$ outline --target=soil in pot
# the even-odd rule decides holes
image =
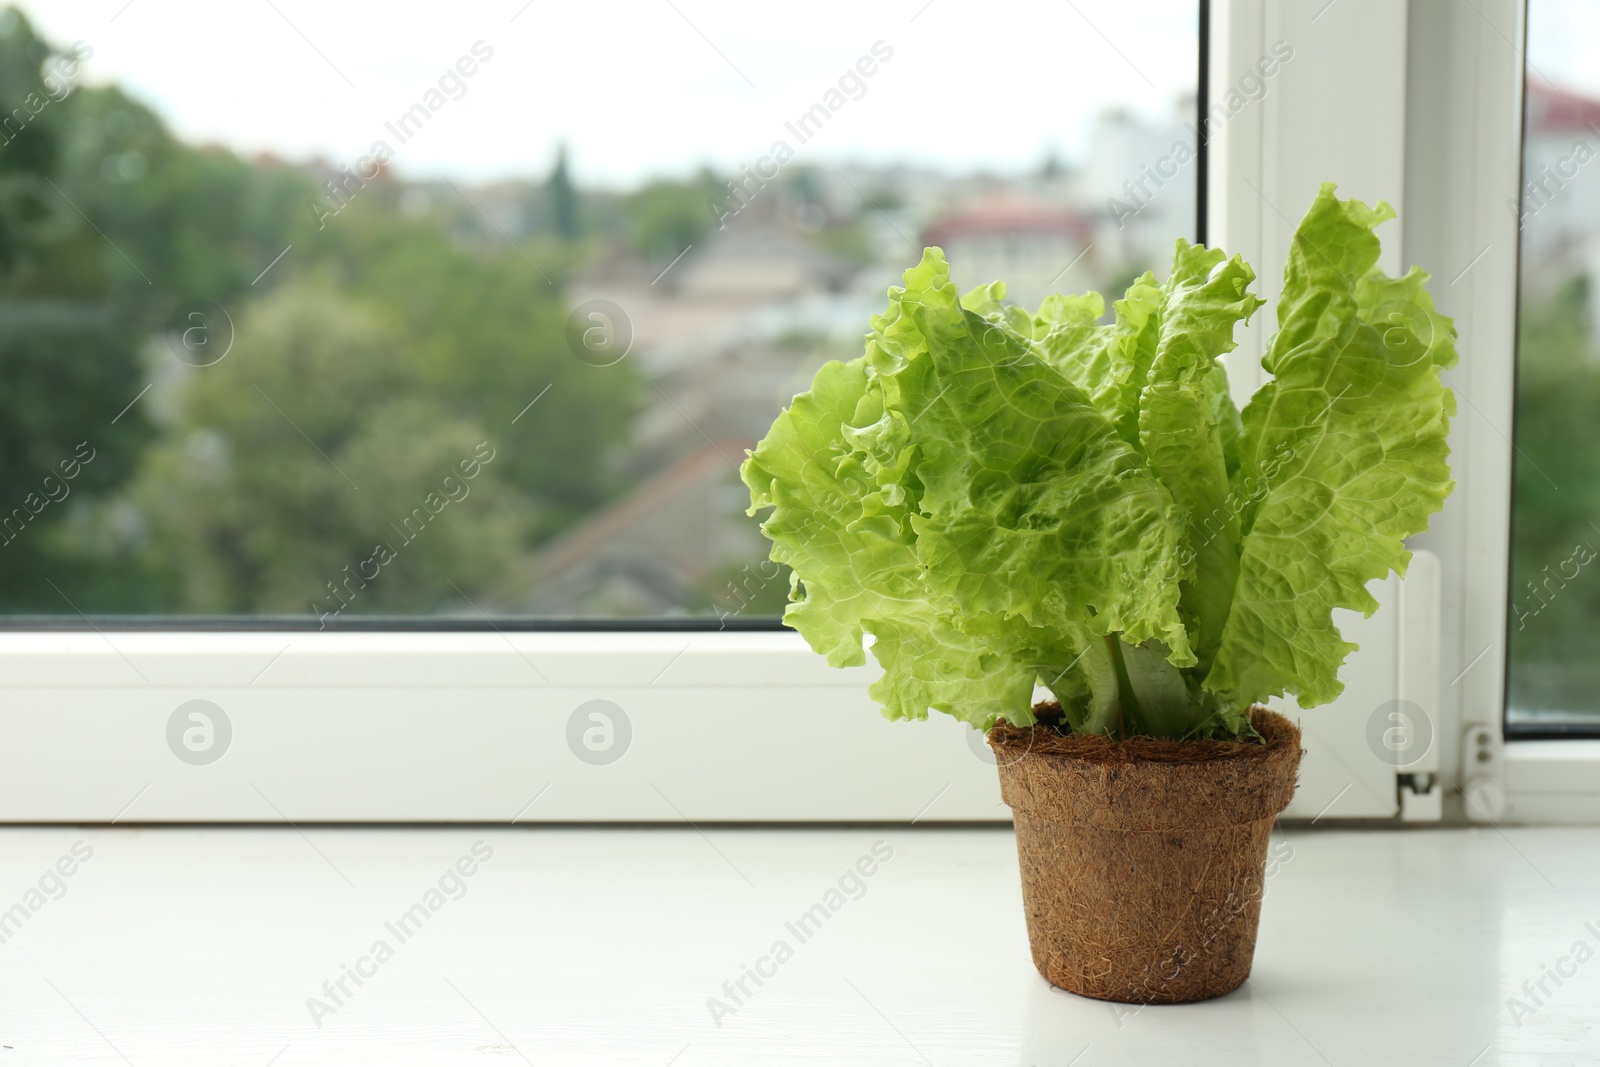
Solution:
[[[1278,714],[1256,706],[1251,719],[1267,743],[1134,739],[1118,742],[1099,736],[1065,734],[1045,722],[1025,729],[998,725],[989,735],[999,768],[1003,799],[1013,808],[1028,930],[1035,966],[1050,984],[1087,997],[1131,1003],[1179,1003],[1207,999],[1236,989],[1249,976],[1256,938],[1271,826],[1293,796],[1301,752],[1299,728]]]

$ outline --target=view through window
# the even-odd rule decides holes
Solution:
[[[1033,307],[1048,292],[1115,291],[1195,231],[1197,2],[809,4],[802,8],[681,0],[626,5],[409,5],[29,0],[0,13],[0,612],[10,616],[280,616],[317,626],[391,617],[746,618],[777,615],[789,584],[766,557],[736,466],[783,405],[826,360],[858,356],[867,320],[926,243],[943,246],[963,287],[1002,277],[1016,302]],[[1551,328],[1588,367],[1582,282],[1550,283]],[[1561,217],[1597,218],[1570,193]],[[1552,399],[1574,405],[1569,374]]]
[[[1529,3],[1522,197],[1506,207],[1519,215],[1521,267],[1515,443],[1515,482],[1509,626],[1508,725],[1537,730],[1600,725],[1600,668],[1595,635],[1600,624],[1600,456],[1594,433],[1600,418],[1600,207],[1600,72],[1592,60],[1592,47],[1600,38],[1600,8],[1581,0],[1533,0]]]

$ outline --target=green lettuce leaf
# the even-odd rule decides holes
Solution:
[[[783,618],[835,667],[862,664],[864,634],[872,635],[872,651],[885,672],[870,690],[889,718],[925,718],[930,709],[946,712],[985,731],[1001,716],[1021,726],[1033,722],[1030,695],[1041,670],[1059,677],[1075,654],[1055,636],[1021,620],[960,612],[928,587],[907,518],[916,496],[905,493],[911,451],[904,449],[903,422],[883,410],[881,386],[868,375],[865,358],[823,366],[809,391],[798,395],[741,467],[752,494],[751,513],[771,508],[761,528],[772,542],[771,558],[792,568],[791,602]],[[1072,707],[1088,707],[1088,689]]]
[[[986,731],[1001,717],[1016,725],[1032,724],[1031,697],[1035,682],[1046,662],[1063,654],[1048,632],[1029,626],[1021,619],[981,614],[964,618],[932,610],[870,620],[867,625],[874,636],[872,652],[885,673],[868,691],[891,719],[925,719],[929,710],[944,712]]]
[[[906,273],[904,290],[891,292],[891,310],[869,342],[866,359],[883,387],[885,410],[915,430],[916,460],[908,469],[919,506],[911,521],[928,586],[965,612],[1013,616],[1062,635],[1084,626],[1099,634],[1119,633],[1130,643],[1161,639],[1177,664],[1195,662],[1177,608],[1185,539],[1174,500],[1082,391],[1039,355],[1030,337],[962,306],[941,252],[930,248],[919,265]]]
[[[1223,449],[1225,465],[1231,485],[1237,489],[1237,474],[1240,462],[1239,450],[1243,429],[1241,416],[1233,401],[1225,367],[1219,359],[1205,379],[1205,385]]]
[[[1123,298],[1114,302],[1115,321],[1108,325],[1096,325],[1105,308],[1100,294],[1047,297],[1033,323],[1040,355],[1082,390],[1113,425],[1124,441],[1136,451],[1142,450],[1139,432],[1140,397],[1157,350],[1162,291],[1148,271],[1131,285]]]
[[[792,568],[794,589],[784,619],[835,667],[864,664],[862,620],[926,610],[927,594],[910,529],[895,522],[895,507],[886,503],[865,458],[843,433],[859,412],[869,416],[876,405],[862,359],[848,363],[830,362],[820,369],[810,390],[797,396],[742,466],[741,473],[752,494],[750,513],[772,508],[761,529],[772,542],[771,559]]]
[[[1274,375],[1242,412],[1241,483],[1245,490],[1238,583],[1219,649],[1204,685],[1234,709],[1269,695],[1294,694],[1306,708],[1332,700],[1343,690],[1336,672],[1354,645],[1341,638],[1331,616],[1336,607],[1372,613],[1377,605],[1365,585],[1393,570],[1403,575],[1409,558],[1402,539],[1423,530],[1450,491],[1447,433],[1455,397],[1440,381],[1440,370],[1455,363],[1454,326],[1434,310],[1420,270],[1393,280],[1378,270],[1379,242],[1373,227],[1394,216],[1390,206],[1337,200],[1331,186],[1324,186],[1295,236],[1278,311],[1280,326],[1262,362]]]
[[[1217,359],[1235,347],[1232,337],[1236,324],[1249,318],[1262,301],[1248,290],[1256,275],[1241,259],[1179,240],[1172,274],[1163,286],[1159,310],[1155,318],[1156,350],[1139,397],[1139,436],[1149,468],[1169,490],[1186,518],[1188,546],[1194,562],[1186,568],[1180,597],[1185,617],[1190,623],[1200,664],[1208,666],[1218,647],[1238,576],[1239,505],[1231,495],[1222,427],[1218,423],[1214,380],[1222,371]]]
[[[1179,240],[1170,277],[1158,286],[1149,273],[1136,280],[1115,307],[1116,320],[1107,326],[1095,323],[1104,306],[1097,295],[1047,298],[1035,320],[1035,334],[1045,358],[1083,388],[1171,494],[1187,519],[1188,562],[1183,569],[1181,596],[1183,615],[1203,675],[1217,649],[1237,576],[1239,503],[1231,494],[1230,478],[1238,468],[1239,415],[1232,403],[1220,357],[1234,347],[1233,332],[1261,303],[1248,289],[1255,275],[1241,259]]]

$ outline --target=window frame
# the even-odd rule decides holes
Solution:
[[[0,785],[0,822],[957,822],[1007,819],[992,769],[971,731],[942,715],[920,724],[885,723],[866,694],[876,668],[829,669],[796,635],[764,620],[664,620],[633,624],[570,620],[348,620],[323,632],[289,620],[16,620],[0,625],[0,675],[11,698],[0,712],[0,729],[28,759]],[[1390,199],[1401,210],[1400,239],[1386,250],[1385,265],[1435,264],[1435,294],[1461,330],[1462,365],[1448,379],[1468,396],[1451,431],[1458,489],[1429,532],[1415,539],[1423,576],[1388,584],[1375,646],[1392,643],[1387,659],[1364,650],[1344,675],[1354,689],[1415,699],[1427,709],[1435,741],[1428,768],[1438,793],[1408,809],[1404,796],[1366,816],[1533,822],[1600,822],[1600,741],[1505,741],[1505,654],[1509,567],[1511,386],[1515,375],[1517,220],[1504,206],[1520,187],[1524,0],[1336,0],[1202,0],[1202,105],[1223,95],[1234,76],[1288,31],[1304,35],[1306,63],[1287,68],[1259,105],[1209,138],[1198,181],[1205,238],[1253,262],[1269,300],[1276,289],[1289,224],[1260,194],[1299,206],[1306,183],[1336,178],[1346,194]],[[233,745],[215,764],[190,765],[168,750],[165,727],[175,707],[196,698],[228,708]],[[576,708],[596,698],[626,707],[632,736],[623,758],[603,766],[583,761],[567,741]],[[1255,389],[1270,309],[1243,336],[1228,365],[1239,396]],[[1363,99],[1376,83],[1404,106],[1363,116],[1364,125],[1328,121],[1328,102]],[[1342,728],[1325,743],[1336,759],[1361,759],[1353,732]],[[1344,700],[1304,721],[1347,724],[1362,710]],[[1298,802],[1290,816],[1352,818],[1337,807],[1318,813]],[[1398,34],[1399,48],[1374,48],[1381,27]],[[1363,59],[1363,63],[1319,63],[1319,54]],[[1285,138],[1294,129],[1317,131],[1313,140]],[[1444,271],[1472,261],[1453,282]]]
[[[1408,175],[1422,207],[1406,226],[1407,256],[1426,262],[1467,263],[1487,245],[1447,308],[1467,342],[1461,367],[1449,375],[1463,401],[1456,433],[1458,494],[1466,506],[1450,510],[1419,543],[1440,553],[1457,573],[1444,587],[1445,649],[1443,677],[1453,678],[1443,710],[1458,817],[1468,822],[1589,823],[1600,821],[1600,741],[1519,736],[1507,728],[1514,413],[1521,257],[1517,211],[1522,185],[1527,0],[1501,0],[1466,6],[1413,0],[1411,16],[1414,45],[1407,120],[1416,130],[1408,149]]]
[[[1224,6],[1212,62],[1220,68],[1294,27],[1315,32],[1332,51],[1363,56],[1360,64],[1327,65],[1318,74],[1315,92],[1335,106],[1320,108],[1314,95],[1297,101],[1267,99],[1260,124],[1228,128],[1213,164],[1210,210],[1216,243],[1255,262],[1269,301],[1281,269],[1281,240],[1261,236],[1286,222],[1260,207],[1260,193],[1293,188],[1303,194],[1329,176],[1341,180],[1342,193],[1389,199],[1399,209],[1399,242],[1386,235],[1385,269],[1425,263],[1435,270],[1432,291],[1441,310],[1456,320],[1462,364],[1445,375],[1461,401],[1452,429],[1452,463],[1458,487],[1428,531],[1410,541],[1413,548],[1438,560],[1437,589],[1415,599],[1434,602],[1398,612],[1396,696],[1418,700],[1427,713],[1435,747],[1428,765],[1441,795],[1418,809],[1454,822],[1585,823],[1600,821],[1600,740],[1509,738],[1506,723],[1513,421],[1520,258],[1517,212],[1521,186],[1526,0],[1414,0],[1398,5],[1374,0],[1238,0]],[[1236,391],[1254,387],[1262,331],[1253,327],[1229,362]],[[1377,110],[1341,117],[1373,79],[1400,88],[1392,97],[1404,105],[1387,118]],[[1286,151],[1287,140],[1271,143],[1274,122],[1279,133],[1315,131]],[[1363,674],[1362,650],[1347,664],[1346,681]],[[1398,56],[1373,43],[1398,36],[1405,42]],[[1337,714],[1354,723],[1341,702],[1311,714]],[[1347,733],[1351,759],[1360,754]]]

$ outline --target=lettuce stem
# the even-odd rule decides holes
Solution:
[[[1117,732],[1118,740],[1126,739],[1131,724],[1134,734],[1143,732],[1140,727],[1142,720],[1138,703],[1122,651],[1124,644],[1116,635],[1108,635],[1104,638],[1110,651],[1117,681]]]

